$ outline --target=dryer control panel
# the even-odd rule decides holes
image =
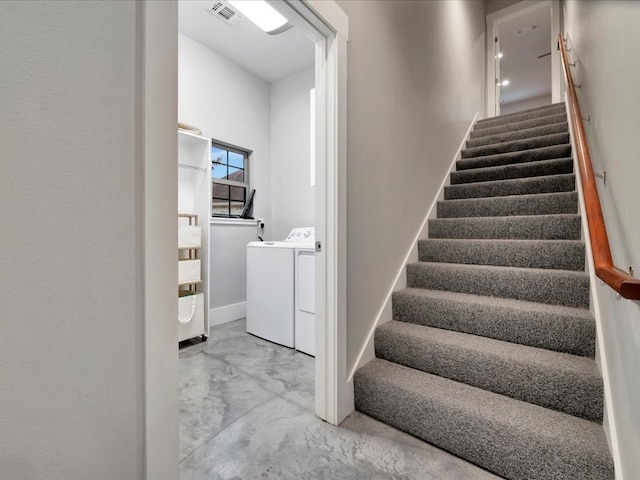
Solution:
[[[299,227],[291,230],[291,231],[284,241],[293,243],[306,244],[313,246],[315,245],[315,227]]]

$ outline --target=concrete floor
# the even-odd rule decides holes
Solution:
[[[355,411],[338,428],[324,422],[314,415],[314,358],[246,334],[244,321],[240,320],[211,329],[209,341],[182,347],[180,354],[180,462],[181,480],[249,479],[347,479],[494,480],[500,478],[471,464]]]

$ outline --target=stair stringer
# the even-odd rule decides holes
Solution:
[[[450,174],[455,170],[457,161],[461,159],[461,153],[469,139],[475,123],[479,120],[480,112],[476,112],[458,148],[442,181],[438,192],[428,209],[425,216],[412,241],[405,256],[400,264],[391,286],[387,292],[374,321],[363,344],[353,367],[348,376],[347,382],[353,382],[353,378],[357,370],[375,358],[374,343],[374,335],[377,327],[392,320],[392,296],[394,292],[406,289],[406,266],[410,263],[418,262],[418,241],[428,238],[428,220],[436,218],[436,210],[437,202],[443,200],[445,187],[450,185]]]
[[[597,285],[601,280],[596,277],[586,210],[580,169],[576,153],[577,151],[572,122],[568,120],[571,148],[571,155],[574,165],[574,172],[576,179],[576,189],[578,193],[578,211],[580,215],[582,227],[582,235],[585,245],[585,272],[589,275],[590,285],[590,304],[589,309],[596,322],[596,352],[595,361],[603,381],[604,404],[603,419],[602,425],[613,460],[616,474],[616,479],[620,478],[622,470],[620,458],[620,453],[615,418],[611,398],[612,391],[607,359],[607,354],[605,344],[602,340],[603,336],[602,313]],[[565,91],[564,98],[568,119],[571,118],[567,93]]]

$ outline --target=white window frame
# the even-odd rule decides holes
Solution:
[[[252,151],[248,149],[240,147],[215,139],[211,139],[211,147],[217,147],[224,150],[242,155],[244,159],[244,176],[244,181],[242,182],[232,180],[211,178],[211,200],[212,204],[211,209],[211,216],[213,219],[222,218],[237,218],[229,212],[228,214],[214,214],[213,206],[214,200],[214,184],[227,185],[235,187],[240,187],[245,189],[245,205],[251,192],[250,175],[250,167]],[[213,162],[213,158],[209,159]],[[213,170],[213,163],[212,165],[212,172]]]

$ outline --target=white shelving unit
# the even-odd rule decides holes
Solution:
[[[179,341],[200,336],[204,339],[208,338],[210,325],[209,312],[210,276],[209,267],[210,263],[209,252],[210,247],[209,236],[209,219],[211,215],[211,163],[210,158],[211,144],[210,139],[184,131],[178,130],[178,226],[200,226],[200,245],[195,247],[195,238],[186,244],[179,245],[180,279],[178,287],[179,315]],[[196,272],[198,262],[200,271]]]

